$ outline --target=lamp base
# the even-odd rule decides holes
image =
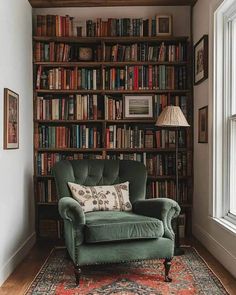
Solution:
[[[185,254],[184,250],[180,247],[175,247],[174,252],[174,256],[180,256]]]

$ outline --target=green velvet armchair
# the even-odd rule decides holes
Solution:
[[[174,252],[174,240],[175,236],[170,222],[180,214],[180,206],[174,200],[161,198],[153,199],[145,199],[147,174],[145,166],[140,162],[125,160],[64,160],[57,163],[53,168],[53,174],[55,178],[57,190],[57,195],[59,199],[59,212],[64,221],[64,234],[67,250],[74,264],[76,283],[79,284],[82,266],[86,265],[108,263],[116,263],[139,260],[150,259],[164,259],[165,274],[164,278],[166,282],[170,282],[169,272]],[[90,212],[85,213],[79,203],[74,199],[68,186],[68,181],[87,186],[119,184],[118,183],[129,181],[129,191],[132,208],[131,212],[104,211]]]

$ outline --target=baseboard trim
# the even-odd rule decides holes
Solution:
[[[2,285],[9,276],[14,270],[18,264],[22,261],[31,249],[35,243],[36,241],[36,234],[34,231],[18,249],[17,249],[0,270],[0,286]]]
[[[201,227],[197,224],[193,224],[193,234],[209,251],[236,279],[236,271],[235,267],[236,263],[236,257],[231,253],[218,241],[206,231]]]

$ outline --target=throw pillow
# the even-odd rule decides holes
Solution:
[[[132,211],[132,206],[129,200],[129,182],[126,182],[119,184],[100,186],[86,186],[69,182],[68,181],[68,185],[71,191],[73,198],[78,201],[81,207],[83,208],[84,212],[99,211]]]

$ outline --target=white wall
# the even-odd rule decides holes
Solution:
[[[199,0],[194,7],[193,18],[193,34],[194,44],[205,34],[209,34],[209,79],[194,87],[194,173],[194,202],[193,233],[228,270],[236,277],[236,234],[225,229],[210,217],[212,210],[211,172],[212,162],[212,129],[213,121],[212,114],[213,110],[212,106],[213,100],[213,14],[215,10],[222,1],[222,0]],[[201,144],[197,143],[198,109],[208,104],[209,120],[209,144]]]
[[[0,34],[1,38],[0,55],[0,162],[0,286],[32,246],[34,242],[34,206],[32,185],[33,165],[33,144],[32,95],[32,10],[27,0],[9,0],[5,1],[0,1]],[[4,87],[9,88],[19,94],[19,112],[20,128],[19,132],[20,148],[15,150],[3,150],[3,91]]]
[[[140,7],[137,6],[133,7],[108,7],[84,8],[86,7],[78,8],[41,8],[33,9],[33,15],[42,14],[54,14],[65,15],[67,14],[71,16],[77,17],[82,20],[91,19],[111,17],[117,18],[126,17],[133,18],[138,17],[147,17],[154,16],[159,13],[169,13],[173,15],[174,22],[173,31],[174,35],[179,36],[189,36],[190,32],[190,8],[187,6],[161,7],[153,6],[144,6]]]

